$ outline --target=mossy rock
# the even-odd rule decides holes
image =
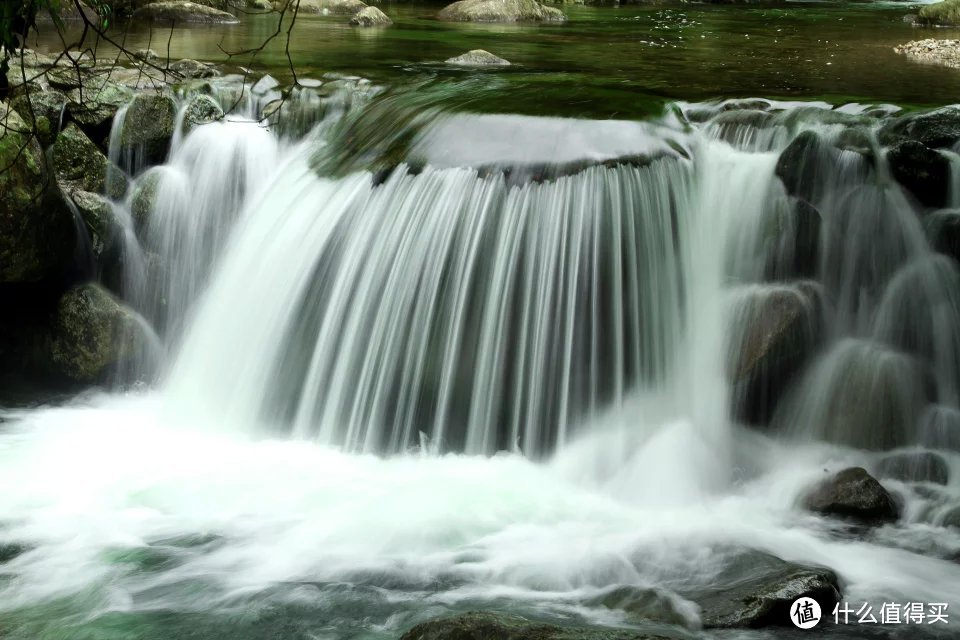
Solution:
[[[90,384],[102,381],[125,362],[133,359],[143,352],[149,340],[141,320],[99,285],[95,284],[83,284],[72,289],[63,295],[58,304],[52,324],[49,339],[49,362],[54,374],[76,383]]]
[[[0,132],[0,166],[7,168],[0,175],[0,283],[35,282],[58,273],[71,255],[75,236],[70,212],[56,189],[50,189],[44,155],[39,143],[31,134],[29,125],[5,103],[0,103],[0,120],[6,125]]]
[[[107,159],[100,150],[74,123],[70,123],[58,136],[52,148],[52,163],[60,188],[69,193],[78,190],[100,193],[104,191],[108,165]]]
[[[70,197],[86,227],[90,241],[91,249],[95,257],[99,259],[102,255],[109,240],[115,231],[116,225],[112,206],[106,198],[100,194],[79,190],[73,192]]]
[[[562,11],[553,7],[546,7],[533,0],[460,0],[444,8],[438,13],[437,18],[442,21],[461,22],[523,22],[564,21],[566,18]]]
[[[138,164],[143,167],[161,163],[165,161],[174,132],[177,112],[176,104],[170,96],[156,94],[144,93],[137,95],[131,103],[126,113],[121,133],[121,145],[124,151],[132,154],[139,159]]]
[[[68,101],[67,95],[59,91],[49,90],[47,91],[31,91],[25,92],[11,101],[11,106],[21,117],[27,123],[33,122],[33,132],[44,148],[50,146],[55,140],[59,131],[61,119]]]
[[[200,94],[192,97],[189,102],[185,110],[183,122],[184,130],[188,132],[192,130],[198,126],[208,124],[222,120],[224,116],[224,111],[216,101],[211,96]]]

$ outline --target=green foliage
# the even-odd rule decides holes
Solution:
[[[944,26],[956,26],[960,25],[960,0],[945,0],[945,1],[923,6],[918,13],[918,19],[920,23],[929,25]]]

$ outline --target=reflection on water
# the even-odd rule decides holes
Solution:
[[[895,102],[902,105],[937,105],[954,101],[960,93],[960,73],[917,63],[893,53],[892,46],[921,37],[957,38],[958,29],[919,30],[902,21],[911,7],[897,4],[791,4],[770,6],[596,7],[564,7],[570,22],[550,25],[479,25],[442,23],[432,19],[440,5],[383,3],[382,8],[396,23],[389,29],[355,29],[342,17],[300,16],[290,51],[299,75],[336,71],[360,75],[380,82],[405,78],[461,78],[464,74],[481,75],[484,90],[470,95],[473,110],[552,115],[631,118],[658,112],[665,99],[694,100],[751,96],[823,98],[835,102],[854,101]],[[225,61],[223,50],[238,51],[259,44],[276,30],[276,15],[244,15],[239,26],[154,29],[139,24],[126,36],[130,50],[150,46],[161,53],[168,48],[171,56]],[[514,66],[494,71],[453,70],[439,63],[474,47],[487,49],[514,62]],[[257,56],[254,64],[282,76],[287,65],[281,37]],[[44,45],[57,46],[53,38]],[[234,62],[248,64],[249,57]]]

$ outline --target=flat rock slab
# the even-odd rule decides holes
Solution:
[[[480,49],[476,49],[445,61],[447,64],[461,66],[510,66],[510,62],[491,53],[485,50]]]

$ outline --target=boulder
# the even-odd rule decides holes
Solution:
[[[960,528],[960,506],[959,506],[952,509],[946,513],[941,522],[942,526],[949,527]]]
[[[140,49],[135,52],[134,55],[135,58],[142,61],[154,61],[159,60],[159,56],[154,49]]]
[[[115,223],[112,206],[108,200],[100,194],[87,191],[77,190],[69,195],[87,230],[90,240],[92,252],[97,259],[101,257],[114,231]]]
[[[134,94],[130,88],[117,84],[112,81],[105,80],[97,84],[91,83],[84,88],[72,91],[68,94],[69,101],[67,105],[67,111],[72,119],[94,140],[99,140],[104,138],[108,135],[115,116],[119,109],[129,103]]]
[[[809,597],[817,601],[824,616],[829,614],[841,598],[837,575],[827,568],[791,563],[763,551],[745,550],[734,555],[732,559],[717,575],[711,577],[711,586],[699,591],[681,592],[701,607],[701,618],[704,628],[753,628],[790,625],[790,606],[799,597]]]
[[[238,24],[239,20],[233,15],[227,12],[197,3],[177,0],[147,4],[134,12],[134,17],[141,20],[167,25],[176,24]]]
[[[171,63],[168,68],[172,73],[181,78],[186,79],[209,78],[219,76],[218,70],[211,65],[190,59],[183,59]]]
[[[925,482],[946,485],[949,479],[949,468],[946,461],[941,455],[931,452],[914,452],[910,453],[898,453],[887,456],[880,461],[876,468],[876,475],[880,478],[890,478],[905,482]]]
[[[355,26],[366,27],[388,26],[392,24],[392,20],[384,13],[379,9],[375,7],[367,6],[357,12],[350,20],[350,24]]]
[[[765,255],[764,279],[768,281],[790,281],[807,278],[817,278],[819,269],[822,217],[819,211],[812,205],[805,201],[788,197],[781,200],[773,201],[771,209],[766,212],[762,233],[763,251]]]
[[[941,148],[951,148],[960,138],[960,106],[953,105],[930,111],[903,115],[890,121],[881,128],[878,135],[881,143],[890,146],[894,145],[904,140],[913,140],[934,149]]]
[[[817,133],[808,130],[803,132],[794,139],[781,154],[776,165],[775,172],[785,186],[787,193],[807,202],[816,203],[823,190],[825,179],[831,174],[837,151],[823,141]]]
[[[924,220],[928,237],[931,245],[934,250],[947,256],[960,264],[960,210],[941,210],[928,215]]]
[[[894,522],[898,519],[899,511],[896,503],[889,492],[863,468],[856,467],[845,469],[822,481],[802,498],[802,503],[805,508],[818,514],[846,519],[867,525],[877,525]]]
[[[183,124],[185,130],[190,131],[197,126],[208,124],[219,121],[224,118],[224,112],[218,103],[210,96],[202,94],[198,94],[191,98],[185,110]]]
[[[44,148],[49,147],[53,143],[57,136],[68,99],[64,93],[52,89],[45,91],[33,91],[25,92],[11,101],[10,105],[20,116],[25,122],[33,124],[33,130],[34,134]]]
[[[696,616],[691,616],[690,603],[680,603],[679,597],[663,589],[647,588],[628,585],[622,585],[613,588],[602,594],[586,600],[584,604],[591,607],[600,607],[623,612],[632,623],[653,622],[684,627],[698,626]]]
[[[140,235],[149,225],[150,217],[155,206],[158,190],[162,176],[161,169],[153,169],[142,174],[136,181],[131,199],[131,214],[135,227]]]
[[[43,152],[38,141],[31,135],[30,128],[24,120],[5,103],[0,102],[0,119],[5,125],[0,131],[0,166],[6,169],[0,173],[0,283],[35,282],[58,273],[71,256],[75,240],[75,232],[71,214],[56,189],[48,189],[48,176]]]
[[[510,66],[510,62],[491,53],[485,50],[479,49],[475,49],[456,57],[445,60],[446,64],[461,66]]]
[[[519,616],[489,612],[473,612],[449,617],[436,619],[417,625],[401,636],[401,640],[615,640],[658,640],[658,636],[632,631],[612,629],[595,629],[573,626],[567,627],[533,621]]]
[[[440,11],[437,16],[438,20],[457,22],[512,22],[535,21],[564,21],[567,17],[558,9],[550,7],[545,7],[534,0],[461,0],[449,5]]]
[[[919,443],[924,446],[936,449],[942,449],[956,452],[960,452],[960,411],[951,407],[940,405],[931,405],[924,413],[919,423]]]
[[[107,159],[99,149],[74,123],[70,123],[59,135],[51,150],[53,168],[61,189],[68,193],[79,190],[100,193],[104,192],[108,163]]]
[[[341,15],[354,15],[369,5],[361,0],[300,0],[298,12],[302,14]],[[275,0],[272,5],[275,11],[281,11],[287,6],[290,0]]]
[[[59,301],[53,320],[48,341],[50,365],[53,373],[72,382],[89,384],[102,381],[126,362],[137,357],[147,349],[150,342],[149,336],[141,320],[97,284],[82,284],[66,292]]]
[[[140,168],[164,162],[168,153],[171,140],[174,135],[177,112],[176,104],[170,96],[151,93],[143,93],[136,96],[127,110],[120,135],[120,143],[125,153],[131,153],[140,161],[136,163]]]
[[[728,351],[728,377],[732,383],[732,412],[736,419],[747,424],[762,425],[768,424],[784,391],[809,360],[819,343],[821,304],[818,286],[811,282],[797,285],[767,286],[750,286],[736,293]]]
[[[949,161],[945,156],[917,141],[907,140],[896,145],[886,154],[892,176],[925,207],[937,208],[945,206],[947,202],[951,177],[951,170]]]
[[[916,18],[916,23],[925,26],[960,26],[960,0],[943,0],[945,1],[925,5],[920,8]]]

